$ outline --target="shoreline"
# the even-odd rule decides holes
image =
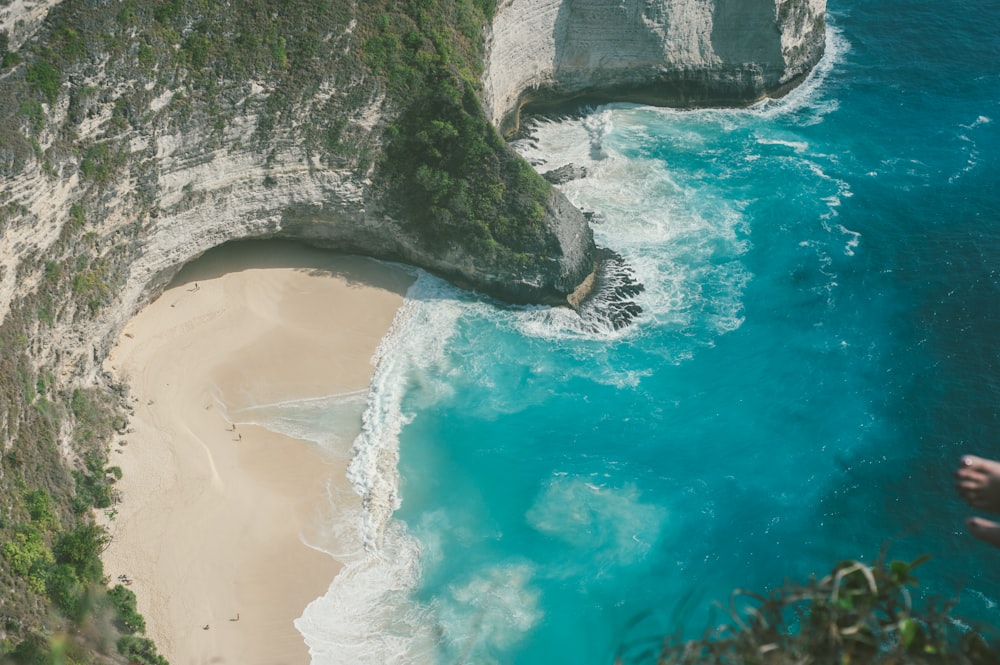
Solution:
[[[107,576],[115,583],[120,575],[127,576],[147,625],[147,634],[172,665],[310,663],[308,648],[293,623],[311,601],[324,594],[341,567],[332,556],[308,543],[322,542],[323,518],[330,509],[330,498],[362,505],[345,477],[352,431],[360,430],[360,411],[355,422],[339,423],[348,450],[336,450],[274,432],[243,418],[256,407],[367,391],[374,369],[370,362],[414,278],[401,268],[279,241],[230,245],[212,251],[185,267],[164,293],[128,323],[105,362],[105,368],[129,386],[133,411],[129,432],[113,446],[108,465],[122,467],[123,476],[116,486],[123,500],[101,516],[113,539],[103,557]]]

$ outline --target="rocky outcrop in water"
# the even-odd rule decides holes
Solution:
[[[636,301],[636,297],[646,289],[636,278],[634,273],[622,256],[610,250],[599,249],[594,272],[592,276],[593,284],[587,295],[576,305],[585,329],[595,332],[620,329],[629,325],[642,314],[643,309]]]
[[[549,182],[555,185],[564,184],[571,181],[583,178],[587,176],[587,170],[583,167],[572,164],[567,164],[543,173],[542,176]]]

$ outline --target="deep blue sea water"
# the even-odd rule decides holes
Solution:
[[[580,117],[535,122],[532,137],[516,147],[543,172],[570,162],[587,168],[589,176],[562,186],[567,197],[602,220],[593,227],[599,243],[623,254],[644,286],[642,318],[624,331],[585,332],[572,312],[500,308],[421,275],[383,348],[350,478],[373,497],[365,517],[332,515],[329,525],[347,569],[298,622],[318,663],[611,663],[622,643],[680,627],[694,636],[725,616],[713,607],[737,587],[764,592],[786,581],[824,575],[841,559],[874,560],[885,546],[892,558],[934,557],[922,569],[923,594],[958,597],[957,615],[1000,624],[1000,553],[966,535],[950,474],[962,452],[1000,457],[1000,8],[994,0],[830,0],[828,53],[809,82],[784,99],[741,110],[678,111],[622,105],[593,108]],[[328,412],[302,428],[336,428]]]

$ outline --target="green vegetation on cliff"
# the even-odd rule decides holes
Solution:
[[[420,235],[433,245],[441,247],[463,242],[472,246],[476,253],[533,253],[545,256],[550,250],[539,231],[551,187],[509,149],[483,112],[477,94],[483,52],[482,30],[493,12],[493,0],[475,2],[443,2],[439,0],[411,0],[400,9],[378,13],[362,48],[368,66],[387,73],[389,95],[399,103],[400,113],[387,130],[385,156],[376,169],[377,184],[389,190],[395,213],[420,229]]]
[[[116,662],[116,642],[128,645],[141,644],[149,658],[130,660],[137,663],[162,664],[151,641],[135,633],[143,633],[144,624],[134,618],[134,609],[108,594],[100,554],[108,541],[109,533],[92,518],[94,509],[112,509],[115,482],[121,471],[108,465],[108,449],[115,431],[123,426],[124,416],[117,400],[97,389],[52,390],[53,377],[33,368],[24,335],[16,331],[33,328],[30,308],[11,311],[0,330],[0,411],[4,416],[4,450],[0,463],[0,503],[0,581],[6,592],[0,600],[0,661],[31,664]],[[70,462],[60,451],[65,446]]]
[[[250,110],[257,116],[256,133],[245,139],[270,154],[276,136],[291,138],[331,167],[350,168],[371,181],[391,214],[411,225],[415,237],[431,249],[468,245],[469,255],[547,253],[539,226],[552,188],[508,148],[484,114],[477,97],[482,62],[484,29],[494,9],[495,0],[383,0],[357,4],[296,0],[278,3],[254,0],[233,6],[196,0],[140,1],[106,4],[67,0],[53,9],[42,37],[25,45],[1,73],[11,94],[0,97],[0,174],[15,175],[37,158],[53,177],[67,177],[74,171],[96,186],[107,185],[129,168],[137,178],[156,167],[124,151],[119,139],[158,122],[177,129],[192,124],[215,129],[215,137],[204,149],[217,148],[234,117]],[[80,124],[106,113],[110,105],[112,116],[87,138],[80,135]],[[368,112],[378,114],[383,124],[372,131],[357,119]],[[246,99],[250,82],[264,89],[263,102]],[[170,103],[157,114],[152,102],[165,93]],[[148,207],[156,208],[155,191],[146,191]],[[51,110],[68,103],[64,117]],[[104,79],[99,88],[88,81]]]

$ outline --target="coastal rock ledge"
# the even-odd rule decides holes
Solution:
[[[573,306],[582,312],[609,275],[625,275],[617,257],[613,269],[601,264],[611,255],[596,248],[587,218],[553,187],[533,209],[541,220],[523,248],[476,252],[445,237],[430,243],[387,186],[381,187],[376,166],[399,110],[387,102],[386,88],[356,54],[370,48],[351,17],[310,44],[339,60],[291,95],[281,88],[284,41],[276,39],[265,53],[280,77],[208,75],[212,42],[194,33],[124,29],[136,16],[95,3],[67,1],[7,4],[0,14],[0,32],[8,55],[0,79],[4,130],[0,150],[0,323],[15,319],[35,368],[46,368],[59,386],[95,376],[113,341],[133,314],[158,295],[182,266],[215,246],[238,239],[292,238],[322,247],[417,265],[463,286],[510,302]],[[479,101],[488,120],[502,130],[516,126],[519,109],[592,99],[687,105],[745,104],[801,81],[823,53],[825,0],[500,0],[486,35]],[[628,302],[614,305],[619,325],[639,310]],[[627,299],[642,287],[618,280],[615,292]],[[158,51],[154,39],[177,39]],[[186,69],[161,58],[184,58]],[[92,41],[118,33],[117,41]],[[507,149],[507,161],[522,162]]]

